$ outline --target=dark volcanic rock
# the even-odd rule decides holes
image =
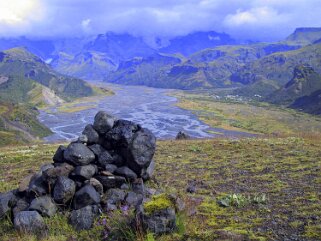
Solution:
[[[129,192],[127,195],[125,200],[128,205],[130,206],[134,206],[136,207],[138,205],[142,204],[143,200],[143,196],[144,195],[133,192]]]
[[[92,228],[94,221],[95,217],[99,214],[99,208],[95,205],[93,206],[86,206],[82,208],[77,210],[73,210],[71,213],[69,221],[72,226],[77,230],[87,230],[91,228]]]
[[[156,147],[156,139],[154,135],[147,129],[142,128],[140,131],[136,132],[131,143],[130,144],[126,152],[123,152],[123,154],[126,158],[126,162],[129,167],[139,175],[140,175],[143,168],[147,168],[150,164],[154,155]]]
[[[105,170],[111,173],[113,173],[117,168],[117,166],[113,164],[109,164],[105,165]]]
[[[104,134],[113,128],[115,120],[114,117],[113,117],[106,112],[102,111],[99,111],[96,115],[94,119],[94,123],[93,126],[96,131],[100,134]]]
[[[76,186],[75,182],[67,177],[63,176],[59,176],[61,177],[58,177],[53,191],[53,197],[56,203],[65,204],[72,199],[74,195],[76,190]]]
[[[178,134],[177,134],[175,139],[178,140],[185,140],[190,139],[190,136],[184,132],[183,131],[179,131]]]
[[[136,173],[126,166],[122,166],[124,167],[120,167],[115,170],[115,174],[121,176],[125,177],[128,180],[133,180],[137,178],[137,177]]]
[[[61,145],[60,145],[57,150],[53,157],[53,161],[56,163],[60,163],[65,162],[64,156],[64,152],[66,149],[66,147]]]
[[[90,185],[86,185],[78,191],[76,193],[74,197],[73,204],[75,209],[79,209],[89,205],[99,204],[100,202],[100,196],[99,194],[94,187]]]
[[[86,165],[84,166],[77,166],[74,171],[73,174],[77,176],[83,177],[83,178],[88,180],[89,179],[94,176],[97,171],[97,166],[93,165]]]
[[[12,208],[15,204],[17,200],[16,196],[14,195],[13,191],[9,191],[11,192],[4,193],[0,193],[0,219],[4,218],[6,214],[8,214],[11,210],[11,206]]]
[[[27,211],[29,206],[29,203],[24,199],[18,199],[13,209],[12,209],[14,217],[16,216],[16,214],[22,211]]]
[[[146,181],[149,180],[153,175],[155,168],[155,162],[156,161],[152,160],[149,166],[147,167],[149,168],[144,169],[146,168],[142,169],[141,176],[145,182]]]
[[[69,162],[75,165],[86,165],[94,161],[95,160],[95,156],[93,152],[86,146],[84,144],[78,143],[71,143],[67,148],[64,153],[64,158]]]
[[[47,169],[47,170],[43,172],[43,176],[44,180],[51,184],[54,184],[58,177],[63,176],[68,177],[70,173],[74,170],[74,167],[71,165],[67,163],[64,163],[60,164],[54,168]]]
[[[146,230],[148,230],[153,233],[158,234],[162,234],[172,232],[175,230],[176,226],[176,219],[175,210],[172,208],[168,208],[166,209],[160,210],[151,214],[144,214],[143,217],[143,225]]]
[[[35,196],[40,196],[44,195],[48,193],[48,185],[44,178],[41,174],[42,173],[36,173],[31,179],[29,184],[28,191],[29,194]]]
[[[99,175],[101,176],[95,176],[95,177],[103,186],[105,191],[112,188],[119,188],[123,185],[122,184],[126,183],[126,179],[124,177],[118,176],[103,176]]]
[[[109,189],[106,194],[106,203],[110,204],[119,205],[124,202],[126,194],[127,193],[123,190],[116,188],[111,188],[113,189]]]
[[[132,190],[136,193],[138,194],[142,194],[142,196],[145,192],[145,189],[143,179],[139,178],[135,180],[134,180],[131,185],[132,186]]]
[[[92,177],[89,181],[89,184],[92,185],[99,194],[103,194],[103,186],[97,179],[93,178]]]
[[[43,219],[39,213],[35,211],[24,211],[17,213],[14,219],[14,226],[17,231],[24,233],[39,234],[43,234],[47,229]]]
[[[102,151],[104,152],[101,152],[98,158],[98,161],[100,165],[104,166],[108,164],[112,164],[114,161],[114,160],[111,154],[107,151]]]
[[[98,143],[99,141],[99,135],[92,125],[91,124],[87,124],[83,132],[81,133],[86,136],[87,136],[87,143],[90,144]]]
[[[98,144],[94,144],[87,147],[95,154],[96,158],[98,158],[100,154],[104,151],[106,150],[100,145]]]
[[[141,127],[133,122],[126,120],[117,120],[113,129],[108,132],[107,132],[105,137],[107,141],[111,142],[115,148],[120,148],[127,147],[131,143],[135,133],[139,130],[141,129]]]
[[[52,200],[50,196],[42,196],[34,199],[31,203],[29,209],[31,211],[38,211],[42,216],[51,217],[56,213],[57,209],[56,205],[55,204]]]

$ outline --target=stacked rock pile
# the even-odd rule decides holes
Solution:
[[[0,219],[8,213],[12,214],[14,226],[19,231],[35,233],[43,232],[46,228],[42,217],[51,217],[58,212],[70,211],[70,223],[78,230],[91,228],[95,219],[100,213],[115,210],[121,205],[126,205],[141,210],[148,195],[148,190],[144,186],[144,181],[150,179],[153,173],[155,165],[153,158],[156,146],[156,137],[147,129],[143,128],[139,125],[127,120],[118,120],[102,111],[95,116],[93,125],[87,125],[78,140],[70,143],[67,147],[59,146],[53,158],[53,163],[42,166],[39,172],[22,180],[18,189],[0,195]],[[159,232],[167,231],[175,226],[175,213],[172,209],[164,212],[166,217],[145,217],[150,221],[146,224],[151,231]],[[171,213],[170,218],[167,212]],[[158,228],[163,225],[162,229]]]

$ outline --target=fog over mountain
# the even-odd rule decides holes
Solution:
[[[224,1],[220,0],[115,0],[0,0],[0,37],[24,36],[31,37],[52,37],[93,35],[110,31],[118,33],[128,33],[149,38],[157,36],[162,37],[171,37],[186,34],[197,31],[208,31],[212,30],[229,33],[233,38],[265,41],[278,40],[288,36],[296,27],[303,26],[316,27],[321,25],[319,14],[321,10],[321,4],[319,0],[249,0],[245,1],[235,0]]]

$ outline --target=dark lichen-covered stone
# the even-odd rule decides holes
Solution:
[[[99,194],[94,187],[90,185],[87,185],[83,187],[78,191],[77,191],[75,195],[74,194],[73,205],[74,209],[79,209],[89,205],[93,205],[101,203],[100,202],[100,196]]]
[[[113,128],[115,120],[113,116],[109,115],[107,112],[103,111],[99,111],[94,118],[94,122],[93,126],[96,131],[100,134],[104,134]]]
[[[112,188],[107,191],[105,197],[105,202],[110,204],[119,205],[124,202],[126,194],[127,193],[123,190],[116,188]]]
[[[35,234],[42,234],[46,232],[47,228],[45,224],[43,219],[39,213],[35,211],[21,211],[15,215],[14,222],[14,226],[16,230],[22,233]]]
[[[104,176],[100,175],[95,177],[103,186],[105,191],[112,188],[119,188],[123,185],[122,184],[126,183],[126,179],[124,177],[118,176]]]
[[[61,145],[60,145],[57,150],[53,157],[53,161],[56,163],[60,163],[65,162],[64,156],[64,152],[66,149],[66,147]]]
[[[14,193],[13,191],[9,191],[11,192],[4,193],[0,193],[0,219],[4,218],[11,210],[11,206],[12,207],[16,204],[17,200],[17,198]]]
[[[92,125],[91,124],[87,124],[83,132],[81,133],[87,137],[87,142],[88,144],[92,144],[99,143],[99,135]]]
[[[142,128],[134,134],[133,139],[129,146],[127,150],[122,152],[122,153],[126,160],[126,164],[134,171],[139,175],[141,174],[142,169],[147,168],[150,164],[154,155],[156,147],[156,139],[154,135],[147,129]]]
[[[126,166],[122,166],[124,167],[120,167],[115,170],[114,173],[117,175],[125,177],[128,180],[135,180],[137,177],[136,173]]]
[[[70,224],[77,230],[79,231],[82,230],[87,230],[92,228],[94,222],[95,216],[96,218],[99,213],[99,209],[98,206],[95,205],[91,206],[89,205],[77,210],[73,210],[71,213],[69,220]]]
[[[37,211],[43,216],[47,217],[51,217],[56,213],[57,209],[56,205],[55,204],[52,200],[50,196],[40,196],[42,197],[38,197],[33,200],[30,205],[29,210],[33,211]]]
[[[134,135],[137,131],[141,129],[140,125],[138,125],[131,121],[125,120],[117,120],[115,123],[114,127],[108,132],[107,132],[105,137],[106,141],[112,143],[115,148],[127,148],[132,141]]]
[[[75,193],[76,189],[76,185],[75,182],[67,177],[63,176],[59,176],[61,177],[58,177],[53,191],[53,197],[55,201],[56,202],[60,204],[65,204],[70,201],[73,197]]]
[[[94,154],[88,147],[81,143],[71,143],[64,152],[64,157],[66,160],[74,165],[87,165],[89,164],[95,160],[95,156]]]
[[[72,174],[79,177],[81,177],[88,180],[96,174],[97,170],[97,166],[93,165],[87,165],[83,166],[77,166]]]

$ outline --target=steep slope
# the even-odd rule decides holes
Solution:
[[[250,84],[255,82],[259,79],[264,79],[276,81],[281,87],[288,82],[288,80],[292,78],[293,71],[296,65],[308,65],[312,67],[317,73],[321,73],[321,67],[320,63],[321,55],[321,43],[306,46],[299,49],[285,52],[279,52],[269,55],[250,63],[242,68],[241,70],[231,76],[231,80],[234,82],[238,82],[244,84]]]
[[[279,90],[278,90],[265,99],[269,101],[276,104],[280,104],[289,105],[295,100],[299,98],[304,96],[308,96],[314,92],[321,89],[321,76],[314,71],[310,66],[300,65],[295,67],[292,79]]]
[[[71,100],[73,98],[88,96],[93,94],[93,89],[89,86],[82,80],[65,76],[60,74],[53,70],[38,57],[25,50],[24,48],[15,48],[1,52],[0,53],[0,73],[5,76],[16,76],[20,78],[33,80],[49,88],[55,92],[59,96],[67,100]]]
[[[318,90],[309,95],[301,97],[295,100],[289,107],[295,109],[306,112],[312,114],[321,115],[321,89]]]
[[[294,43],[302,45],[306,45],[311,44],[320,39],[321,39],[321,28],[298,28],[285,40],[291,43]]]

